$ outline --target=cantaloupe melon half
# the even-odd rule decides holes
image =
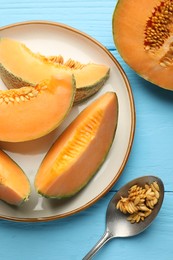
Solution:
[[[37,85],[35,88],[31,87],[25,87],[18,89],[13,89],[2,91],[0,91],[0,141],[14,142],[18,142],[32,140],[38,138],[47,134],[56,128],[65,118],[69,112],[73,104],[74,97],[75,93],[75,87],[74,80],[71,74],[64,72],[59,72],[56,76],[52,76],[51,80],[46,80]]]
[[[92,63],[88,64],[81,64],[77,66],[71,66],[71,63],[65,64],[59,64],[55,61],[45,57],[39,54],[34,53],[23,44],[17,41],[7,38],[0,38],[0,74],[2,79],[8,88],[15,88],[22,87],[27,85],[31,85],[35,86],[40,81],[50,77],[52,74],[56,74],[60,71],[67,71],[75,76],[76,84],[76,89],[75,102],[79,102],[84,100],[98,91],[103,85],[109,76],[109,67],[105,65]]]
[[[114,138],[114,135],[116,130],[118,115],[118,103],[116,94],[112,92],[107,92],[82,111],[72,123],[68,127],[56,141],[43,160],[35,178],[35,186],[37,191],[45,197],[56,198],[60,198],[72,196],[82,189],[89,181],[97,171],[105,160]]]
[[[0,200],[2,200],[10,204],[19,206],[22,202],[28,200],[30,193],[30,184],[28,179],[22,170],[7,154],[0,150]]]
[[[116,46],[120,54],[127,64],[141,76],[147,80],[165,89],[173,90],[173,4],[172,0],[142,0],[138,1],[134,0],[119,0],[116,6],[113,16],[113,35]]]

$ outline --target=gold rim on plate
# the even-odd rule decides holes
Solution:
[[[87,203],[82,206],[78,208],[65,213],[51,216],[41,217],[25,217],[27,218],[20,217],[0,215],[1,219],[14,221],[21,222],[44,222],[58,219],[70,216],[75,214],[86,209],[91,206],[95,203],[107,193],[113,186],[117,181],[122,173],[125,166],[129,157],[133,142],[135,131],[136,120],[134,100],[130,84],[128,79],[123,69],[119,63],[116,59],[110,52],[110,51],[99,42],[85,33],[67,25],[55,22],[47,21],[24,21],[26,22],[21,22],[1,27],[0,29],[1,33],[2,31],[21,26],[26,25],[39,25],[37,24],[45,25],[49,25],[65,29],[85,38],[92,42],[104,51],[105,54],[111,59],[118,69],[124,81],[128,93],[129,103],[130,101],[131,117],[131,126],[128,145],[124,158],[118,171],[113,179],[109,184],[99,195],[95,197]]]

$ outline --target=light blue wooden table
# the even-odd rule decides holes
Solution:
[[[163,180],[165,187],[165,197],[163,206],[157,218],[150,228],[140,235],[136,237],[125,239],[115,239],[109,242],[95,257],[95,259],[105,260],[110,259],[132,260],[136,259],[144,260],[148,259],[157,260],[169,260],[173,259],[173,93],[159,88],[147,82],[134,73],[124,62],[120,57],[113,44],[112,31],[112,16],[115,5],[117,1],[113,0],[65,0],[61,1],[57,0],[52,0],[48,1],[44,0],[0,0],[0,26],[23,21],[32,20],[48,20],[67,24],[86,33],[95,38],[108,48],[117,59],[124,69],[128,77],[131,84],[135,102],[136,110],[136,130],[135,137],[131,153],[127,164],[119,180],[110,192],[91,207],[73,216],[51,222],[43,223],[17,223],[0,220],[0,259],[7,260],[77,260],[82,258],[98,240],[104,231],[105,223],[105,213],[109,200],[118,189],[127,182],[134,178],[144,175],[151,174],[156,175]]]

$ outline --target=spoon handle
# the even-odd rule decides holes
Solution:
[[[102,237],[101,238],[96,244],[87,254],[82,260],[90,260],[95,253],[107,242],[112,238],[113,238],[112,234],[108,233],[110,232],[106,230]]]

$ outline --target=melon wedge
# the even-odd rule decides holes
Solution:
[[[36,191],[46,197],[53,198],[62,198],[72,196],[81,190],[91,179],[101,166],[106,158],[107,155],[113,141],[117,125],[118,115],[118,103],[116,94],[113,92],[107,92],[96,100],[79,114],[75,120],[71,123],[57,140],[44,158],[36,175],[35,182]]]
[[[0,131],[0,141],[14,142],[18,142],[32,140],[38,138],[47,134],[56,128],[65,118],[69,112],[73,104],[75,92],[75,87],[74,80],[71,74],[66,72],[62,72],[53,77],[49,80],[46,80],[37,85],[35,88],[31,87],[23,87],[19,89],[13,89],[2,91],[0,91],[0,120],[1,124]]]
[[[17,88],[29,85],[35,86],[39,82],[59,72],[60,71],[67,71],[75,76],[76,84],[76,88],[75,103],[80,102],[84,100],[98,91],[103,85],[108,78],[110,69],[107,65],[88,63],[90,64],[81,64],[77,62],[78,66],[74,66],[76,62],[70,62],[63,64],[56,62],[56,57],[49,59],[49,57],[45,57],[42,55],[34,53],[23,44],[17,41],[7,38],[0,38],[0,73],[1,77],[5,84],[9,88]]]
[[[28,179],[20,167],[5,153],[1,150],[0,151],[0,200],[2,200],[10,204],[18,206],[23,202],[28,200],[30,193],[30,184]]]

